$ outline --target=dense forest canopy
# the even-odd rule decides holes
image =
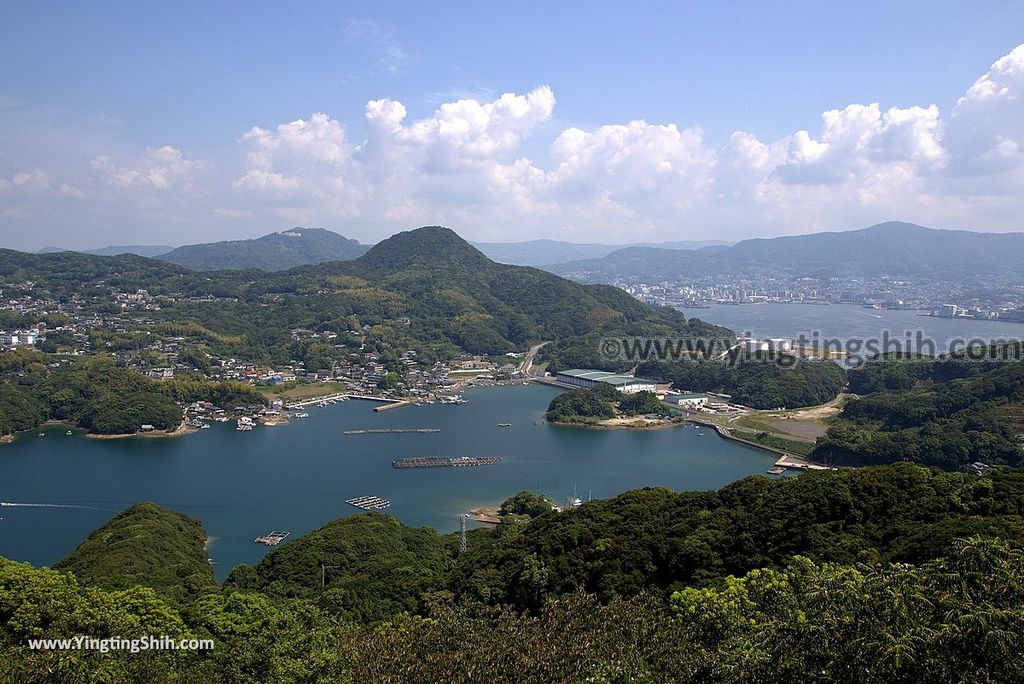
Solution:
[[[841,367],[831,361],[817,361],[787,356],[783,359],[754,356],[732,360],[706,360],[682,362],[653,362],[641,365],[638,371],[642,375],[673,383],[674,388],[686,391],[707,392],[720,392],[730,395],[735,403],[759,409],[792,408],[821,404],[833,400],[846,384],[846,374]]]
[[[1020,465],[1024,456],[1020,436],[1024,431],[1024,363],[987,364],[951,359],[938,360],[878,361],[850,373],[850,387],[872,392],[848,404],[812,454],[819,460],[859,464],[882,463],[904,460],[951,469],[976,461],[992,464]]]
[[[216,589],[217,584],[206,553],[207,538],[200,521],[150,503],[139,503],[125,510],[96,530],[68,556],[55,565],[54,569],[72,572],[82,583],[110,590],[131,588],[137,585],[149,587],[163,595],[179,601]]]
[[[643,391],[628,394],[620,392],[611,385],[597,382],[592,388],[579,388],[570,390],[553,398],[549,404],[545,417],[551,422],[566,423],[594,424],[616,416],[661,415],[668,416],[673,411],[661,403],[653,392]]]
[[[130,434],[139,431],[144,424],[159,430],[175,430],[182,422],[181,404],[202,400],[211,401],[224,408],[265,403],[264,397],[253,387],[235,382],[218,382],[182,377],[157,382],[135,371],[120,367],[104,355],[44,365],[42,355],[21,355],[21,359],[27,362],[14,379],[0,385],[0,435],[30,429],[49,419],[67,421],[91,432],[101,434]],[[0,361],[9,357],[13,352],[0,353]]]

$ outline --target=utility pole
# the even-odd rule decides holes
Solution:
[[[460,555],[465,553],[467,550],[466,527],[466,521],[469,516],[465,513],[460,515],[460,547],[459,551]]]

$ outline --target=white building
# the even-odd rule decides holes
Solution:
[[[557,373],[556,379],[560,382],[571,385],[589,388],[598,383],[609,384],[619,391],[625,393],[634,393],[642,391],[655,392],[657,388],[656,381],[644,378],[621,375],[603,371],[588,369],[571,369]]]
[[[25,346],[31,346],[35,344],[37,339],[37,334],[32,331],[17,331],[12,333],[0,332],[0,346],[10,347]]]
[[[675,395],[668,398],[668,401],[676,404],[681,408],[688,410],[696,410],[706,406],[708,399],[707,395],[696,393],[688,393],[690,394]]]

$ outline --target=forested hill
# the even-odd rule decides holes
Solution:
[[[216,590],[217,584],[205,551],[207,538],[199,521],[150,503],[140,503],[125,510],[96,530],[71,554],[57,564],[54,569],[72,572],[84,583],[108,589],[125,589],[138,585],[150,587],[163,594],[177,600],[196,597],[207,591]]]
[[[281,364],[303,353],[293,348],[292,329],[343,332],[370,328],[369,337],[392,347],[414,349],[433,357],[459,351],[496,354],[525,349],[529,344],[545,340],[554,341],[544,350],[551,358],[565,358],[564,365],[609,365],[598,357],[599,338],[606,333],[667,336],[714,335],[733,337],[729,330],[687,319],[672,309],[653,309],[620,290],[606,286],[584,286],[535,268],[497,264],[447,228],[429,227],[400,233],[380,243],[358,259],[297,267],[286,271],[269,273],[257,270],[196,272],[174,264],[130,255],[103,257],[70,252],[40,255],[0,250],[0,279],[26,284],[60,298],[77,298],[102,313],[119,312],[114,294],[145,289],[161,307],[145,313],[159,325],[197,324],[212,354]]]
[[[531,341],[556,340],[549,353],[598,355],[598,340],[592,335],[622,332],[652,335],[732,335],[727,329],[696,323],[691,326],[682,314],[670,309],[654,310],[619,289],[607,286],[584,286],[535,268],[497,264],[449,229],[435,226],[399,233],[383,241],[355,260],[298,268],[282,274],[269,274],[255,281],[249,291],[299,294],[313,290],[324,304],[350,302],[370,309],[373,314],[386,319],[409,318],[412,331],[422,335],[440,335],[469,352],[500,353],[524,348]]]
[[[866,394],[859,399],[848,402],[811,456],[819,461],[858,465],[903,460],[950,469],[961,468],[971,462],[1017,465],[1024,463],[1024,366],[1021,362],[981,363],[954,359],[922,359],[916,360],[877,360],[849,373],[850,391]]]
[[[296,227],[291,229],[266,235],[256,239],[197,244],[178,247],[155,258],[199,271],[260,269],[266,271],[281,271],[301,265],[332,261],[352,259],[366,252],[368,246],[325,229]]]
[[[695,250],[674,250],[635,247],[616,251],[602,258],[569,262],[549,267],[553,272],[595,282],[643,276],[649,280],[722,274],[780,271],[794,276],[841,275],[855,276],[920,275],[971,278],[983,273],[988,277],[1024,275],[1024,233],[985,233],[955,230],[940,230],[894,221],[858,230],[745,240],[730,247]]]

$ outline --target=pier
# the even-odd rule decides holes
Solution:
[[[287,409],[295,409],[309,406],[313,406],[334,401],[342,401],[350,399],[357,399],[381,402],[386,402],[389,406],[398,403],[406,403],[399,400],[379,396],[355,394],[340,392],[332,394],[316,397],[292,403],[291,401],[287,405]]]
[[[501,456],[488,456],[478,457],[463,456],[454,458],[434,457],[417,457],[392,460],[393,468],[418,468],[441,467],[466,467],[488,465],[497,463],[501,461]]]
[[[290,535],[290,532],[284,531],[273,531],[263,535],[259,536],[255,538],[254,542],[263,544],[269,546],[275,546],[279,544]]]
[[[375,496],[361,496],[347,500],[346,503],[355,507],[365,510],[382,510],[390,506],[391,501]]]
[[[381,434],[416,433],[438,433],[442,431],[438,428],[380,428],[376,429],[369,429],[349,430],[343,431],[343,435]]]

